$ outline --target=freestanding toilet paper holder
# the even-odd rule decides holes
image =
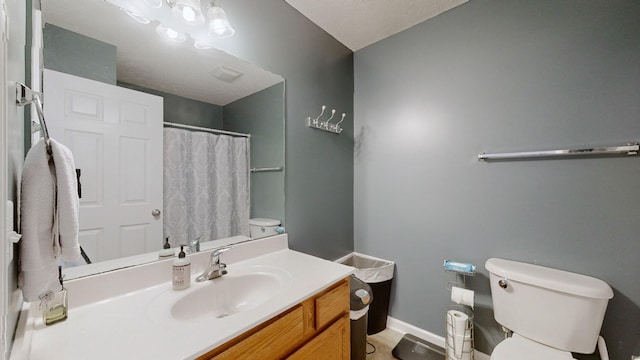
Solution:
[[[474,316],[473,312],[467,307],[462,305],[454,305],[450,306],[445,319],[446,340],[445,342],[446,360],[474,360]],[[458,314],[464,314],[465,318],[459,318]]]
[[[464,305],[451,305],[448,310],[445,317],[445,326],[446,340],[445,342],[446,360],[474,360],[474,320],[473,322],[474,315],[471,307]],[[456,280],[447,282],[447,290],[452,291],[454,287],[459,287],[466,290],[466,278],[469,276],[475,276],[475,266],[471,264],[454,262],[445,259],[443,266],[446,271],[454,274]],[[473,296],[471,299],[471,306],[473,306]]]

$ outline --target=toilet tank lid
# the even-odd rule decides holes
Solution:
[[[610,286],[605,282],[599,279],[588,276],[565,271],[542,266],[519,262],[495,258],[489,258],[485,264],[485,268],[491,273],[503,278],[557,291],[576,295],[589,298],[602,299],[611,299],[613,296],[613,292]]]
[[[276,226],[280,225],[280,221],[278,220],[266,218],[252,218],[254,219],[249,219],[249,225],[264,226]]]

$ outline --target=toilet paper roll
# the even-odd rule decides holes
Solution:
[[[447,321],[448,329],[452,329],[447,333],[453,336],[460,335],[458,336],[465,336],[465,331],[467,327],[467,323],[469,319],[468,315],[461,311],[455,310],[449,310],[447,313]]]
[[[458,304],[469,306],[473,309],[474,307],[474,291],[457,287],[452,287],[451,292],[451,301]]]
[[[449,310],[447,313],[447,332],[448,340],[451,339],[450,345],[453,349],[454,356],[458,359],[462,359],[463,348],[465,341],[465,337],[467,326],[469,319],[468,315],[460,311],[454,310]]]

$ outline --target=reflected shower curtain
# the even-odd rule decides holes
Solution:
[[[202,235],[201,241],[206,241],[239,235],[249,236],[249,138],[237,137],[171,128],[164,128],[164,236],[169,237],[172,247],[187,243]]]

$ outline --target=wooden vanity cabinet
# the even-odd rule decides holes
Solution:
[[[330,326],[291,355],[286,359],[295,360],[341,360],[350,358],[350,324],[349,315],[345,315],[336,321]]]
[[[311,360],[315,359],[332,360],[350,359],[349,283],[349,278],[345,278],[323,292],[303,301],[295,306],[198,358],[200,360],[208,359],[223,360],[251,359],[262,360],[274,359]]]

